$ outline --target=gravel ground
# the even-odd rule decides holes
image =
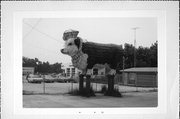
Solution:
[[[23,83],[23,90],[26,95],[23,95],[23,107],[28,108],[58,108],[79,107],[156,107],[157,105],[157,92],[155,92],[151,91],[155,89],[151,88],[142,88],[138,87],[138,92],[134,92],[136,91],[136,87],[119,86],[119,89],[122,93],[123,97],[115,97],[105,96],[99,93],[96,93],[96,95],[97,96],[88,98],[79,96],[72,96],[66,93],[69,91],[73,88],[73,89],[78,88],[78,83],[45,83],[45,94],[43,94],[43,83],[39,84]],[[98,89],[97,90],[97,91],[101,89],[102,84],[92,84],[94,90]]]

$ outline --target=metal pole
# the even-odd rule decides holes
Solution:
[[[140,28],[139,27],[135,27],[131,29],[134,30],[134,67],[136,67],[136,30]]]
[[[123,67],[122,80],[123,85],[124,83],[124,65],[125,57],[123,55]]]
[[[136,67],[136,35],[135,35],[134,44],[134,67]],[[136,34],[136,30],[134,30],[134,35],[135,33]]]
[[[134,30],[134,67],[136,67],[136,30],[140,28],[139,27],[135,27],[131,29]],[[138,91],[137,82],[137,76],[135,79],[136,91]]]
[[[43,75],[43,92],[45,95],[45,75]]]
[[[71,82],[71,90],[73,93],[73,82]]]
[[[138,92],[137,80],[137,74],[136,77],[136,92]]]

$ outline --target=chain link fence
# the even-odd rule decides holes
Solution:
[[[74,90],[78,90],[79,86],[79,83],[77,82],[56,82],[56,81],[52,83],[53,82],[49,83],[42,82],[40,83],[29,83],[26,78],[26,76],[23,76],[23,94],[26,95],[34,95],[43,94],[56,95],[67,94],[72,91]],[[143,87],[131,86],[125,85],[120,81],[123,79],[117,78],[114,83],[115,83],[114,88],[120,92],[122,93],[135,92],[146,92],[157,91],[157,87]],[[104,87],[108,88],[107,79],[106,77],[100,77],[102,78],[91,79],[91,86],[94,91],[95,92],[97,93],[102,91],[103,87]],[[85,85],[85,80],[84,83],[84,88],[86,84]]]

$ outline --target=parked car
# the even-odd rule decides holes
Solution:
[[[43,79],[40,75],[29,74],[26,78],[29,84],[30,83],[40,83],[44,80]]]
[[[44,75],[44,82],[48,83],[52,83],[57,79],[55,78],[50,75]]]
[[[56,77],[56,82],[63,83],[65,82],[65,77],[61,76],[57,76],[59,77]]]

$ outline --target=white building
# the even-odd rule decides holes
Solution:
[[[81,71],[76,68],[71,64],[73,63],[66,63],[68,64],[63,64],[62,70],[63,68],[64,72],[64,76],[67,77],[74,77],[72,78],[77,77],[78,77]],[[95,65],[91,70],[91,75],[92,77],[97,76],[105,76],[106,72],[106,68],[102,65]]]
[[[62,70],[63,68],[64,71],[65,77],[77,77],[81,71],[74,67],[71,63],[66,63],[68,64],[63,64]]]

